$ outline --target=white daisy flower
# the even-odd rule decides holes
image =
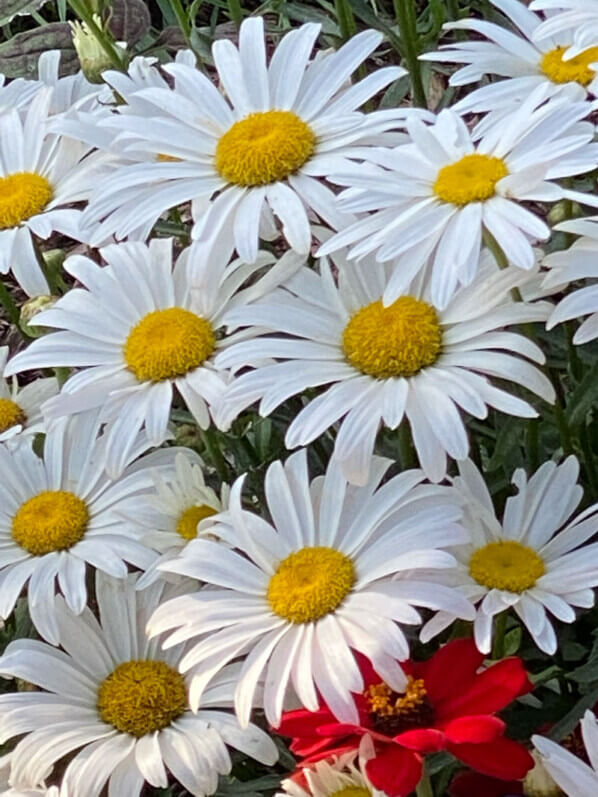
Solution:
[[[598,276],[598,217],[571,220],[557,225],[556,229],[582,236],[568,249],[552,252],[543,259],[543,264],[550,269],[542,284],[543,289],[560,290],[569,283],[581,280],[589,280],[585,286],[571,292],[562,299],[551,314],[546,325],[549,330],[561,322],[588,316],[576,331],[572,341],[576,344],[583,344],[598,337],[598,283],[593,282]]]
[[[579,100],[589,95],[598,96],[598,36],[594,45],[573,59],[566,59],[565,54],[572,41],[571,35],[533,41],[534,30],[543,22],[543,17],[533,12],[519,0],[491,0],[492,4],[505,14],[518,30],[520,35],[507,30],[504,26],[483,20],[471,18],[445,24],[445,30],[464,30],[483,35],[487,41],[465,40],[442,46],[440,50],[422,55],[419,59],[440,62],[466,64],[450,76],[449,85],[459,86],[475,83],[488,75],[497,75],[508,79],[490,83],[473,91],[453,106],[453,110],[460,113],[489,113],[477,127],[474,135],[483,134],[497,124],[537,87],[544,85],[549,95],[555,95],[566,89],[570,98]]]
[[[48,641],[56,643],[58,633],[54,608],[55,580],[73,612],[80,613],[87,603],[86,563],[118,577],[127,576],[126,561],[144,570],[155,558],[155,553],[138,541],[137,527],[124,521],[118,511],[120,502],[127,497],[151,489],[154,469],[174,470],[174,457],[179,449],[167,449],[155,452],[133,464],[128,464],[151,446],[145,436],[137,435],[127,462],[128,467],[119,482],[110,482],[104,471],[106,436],[98,436],[100,424],[96,412],[54,422],[46,434],[43,459],[38,457],[26,439],[11,447],[0,446],[0,617],[4,619],[10,615],[23,588],[27,584],[29,613],[38,631]]]
[[[34,640],[18,640],[10,644],[0,659],[0,671],[4,677],[22,678],[45,691],[5,693],[0,696],[0,738],[3,743],[16,736],[22,737],[12,752],[11,783],[34,784],[47,777],[53,766],[67,755],[74,753],[62,776],[61,793],[73,797],[98,797],[108,780],[108,797],[138,797],[145,781],[155,787],[168,787],[167,769],[194,797],[215,793],[219,774],[228,774],[232,768],[227,744],[270,766],[276,762],[279,751],[266,733],[252,725],[242,730],[234,716],[225,709],[231,706],[239,669],[236,665],[223,669],[204,694],[199,710],[190,712],[187,680],[177,671],[184,649],[180,645],[162,653],[158,640],[148,641],[144,631],[147,619],[160,602],[180,593],[180,587],[158,583],[143,591],[136,591],[136,575],[116,580],[98,571],[96,578],[96,596],[99,609],[99,623],[88,607],[78,616],[72,614],[62,599],[57,600],[56,613],[63,651]]]
[[[486,418],[488,406],[517,416],[536,417],[536,412],[528,402],[492,384],[487,376],[514,382],[553,403],[554,391],[548,379],[530,362],[544,363],[544,354],[531,340],[502,328],[512,324],[545,320],[553,306],[548,303],[513,302],[509,291],[526,282],[529,273],[511,267],[500,272],[488,259],[472,285],[459,289],[445,310],[434,304],[428,280],[418,276],[388,308],[382,305],[390,270],[371,259],[365,264],[348,263],[337,256],[339,288],[335,286],[326,260],[321,261],[322,276],[304,268],[282,288],[260,301],[235,310],[229,319],[234,324],[268,328],[277,335],[236,344],[217,358],[218,365],[238,370],[250,365],[254,370],[243,374],[230,385],[218,410],[218,423],[224,428],[245,408],[259,399],[259,413],[266,416],[291,396],[315,387],[330,386],[319,396],[306,403],[287,430],[285,443],[288,448],[307,445],[342,418],[333,453],[348,480],[361,485],[367,478],[371,454],[380,425],[395,429],[407,418],[422,468],[430,480],[439,481],[446,475],[446,454],[458,460],[467,456],[469,441],[460,408],[477,418]],[[269,356],[279,362],[263,362]]]
[[[53,88],[45,87],[38,90],[25,113],[14,108],[0,108],[0,274],[6,274],[10,270],[24,291],[30,296],[50,293],[47,281],[39,264],[34,245],[35,237],[46,239],[55,231],[77,240],[82,240],[79,228],[80,211],[70,207],[74,203],[86,200],[101,168],[102,160],[89,155],[90,147],[63,136],[48,132],[46,123],[51,111]]]
[[[46,430],[40,407],[45,401],[57,394],[59,389],[57,381],[54,377],[39,378],[20,389],[17,380],[13,376],[12,383],[2,377],[10,349],[5,346],[0,346],[0,443],[5,442],[19,435],[28,436]]]
[[[431,127],[414,117],[406,120],[412,143],[391,149],[376,149],[367,155],[370,162],[331,173],[330,180],[349,188],[340,194],[340,208],[354,212],[371,211],[368,215],[335,235],[320,248],[321,256],[351,243],[350,258],[358,258],[375,251],[378,261],[394,261],[396,267],[384,295],[385,305],[394,302],[415,272],[433,256],[432,297],[436,306],[445,308],[458,284],[468,285],[477,273],[483,231],[491,234],[512,264],[526,270],[534,266],[532,241],[549,239],[550,230],[545,221],[521,205],[526,201],[552,202],[567,196],[593,205],[597,198],[564,189],[553,180],[595,169],[598,158],[598,144],[592,143],[595,125],[581,120],[589,114],[592,104],[561,97],[545,102],[546,90],[542,85],[522,101],[517,109],[476,143],[461,117],[452,110],[443,110]]]
[[[318,692],[340,721],[357,722],[357,711],[351,694],[363,691],[362,677],[352,651],[364,653],[387,683],[398,692],[404,692],[408,680],[396,661],[408,659],[409,647],[400,624],[417,625],[422,621],[414,606],[443,607],[469,618],[473,617],[472,605],[454,591],[436,585],[434,577],[424,582],[418,576],[418,568],[447,568],[454,560],[440,548],[465,541],[466,535],[459,523],[460,509],[444,487],[419,486],[425,477],[420,470],[407,471],[379,486],[391,460],[374,459],[370,481],[362,489],[349,486],[334,461],[324,476],[309,482],[305,449],[267,468],[265,491],[272,524],[241,507],[242,476],[231,488],[230,508],[224,521],[214,523],[214,531],[226,544],[198,538],[190,542],[177,559],[162,565],[160,569],[204,581],[207,586],[198,592],[163,603],[150,620],[147,628],[152,636],[170,630],[165,647],[193,638],[190,649],[180,662],[181,671],[192,673],[190,700],[194,708],[214,676],[230,661],[246,654],[235,691],[235,707],[242,726],[248,723],[258,681],[265,674],[263,705],[268,721],[277,727],[291,682],[301,703],[310,710],[318,709]]]
[[[222,483],[220,496],[205,483],[202,459],[192,451],[175,456],[175,471],[167,476],[156,472],[153,492],[123,501],[119,511],[139,527],[139,535],[143,543],[162,554],[139,579],[137,588],[144,588],[166,574],[157,569],[158,565],[176,556],[189,542],[200,534],[210,536],[214,517],[228,507],[229,486]]]
[[[554,780],[568,797],[593,797],[598,791],[598,723],[596,717],[591,711],[587,710],[581,722],[581,730],[586,752],[589,760],[588,764],[552,740],[536,735],[532,736],[532,742],[542,757],[542,763]]]
[[[40,337],[7,364],[7,375],[26,369],[60,366],[85,368],[68,379],[60,395],[43,406],[48,418],[74,413],[93,407],[102,407],[102,419],[111,423],[107,435],[107,470],[114,477],[121,473],[139,429],[144,426],[152,445],[159,445],[166,436],[175,386],[201,428],[210,426],[210,412],[218,403],[230,376],[213,364],[214,354],[234,342],[239,336],[221,336],[227,313],[239,304],[259,297],[295,271],[303,259],[290,251],[277,262],[274,256],[263,252],[251,266],[237,260],[228,266],[219,248],[197,244],[183,251],[172,269],[172,239],[153,239],[148,246],[137,241],[107,246],[100,251],[108,265],[103,267],[83,256],[68,257],[63,268],[85,287],[71,290],[46,311],[35,316],[35,324],[64,330]],[[267,274],[244,290],[238,289],[258,269],[274,264]]]
[[[371,737],[366,735],[361,738],[359,750],[321,761],[311,766],[303,768],[289,778],[283,780],[281,784],[283,791],[277,793],[274,797],[345,797],[386,797],[385,793],[373,787],[366,775],[365,764],[376,755]]]
[[[112,234],[119,240],[134,233],[146,238],[161,213],[190,200],[196,221],[193,236],[203,239],[224,229],[242,258],[251,263],[257,256],[260,227],[272,228],[275,215],[290,246],[304,255],[311,247],[310,210],[335,227],[345,224],[351,217],[339,212],[333,192],[322,181],[334,166],[340,169],[348,157],[362,158],[367,140],[399,124],[407,114],[401,108],[364,115],[356,109],[406,71],[399,67],[380,68],[363,80],[347,87],[348,78],[382,41],[382,35],[374,31],[361,32],[334,53],[308,63],[321,25],[310,23],[286,34],[267,63],[262,17],[243,21],[238,50],[229,39],[216,41],[211,52],[226,99],[203,72],[185,63],[166,64],[163,69],[174,81],[174,88],[128,86],[122,77],[114,87],[133,108],[104,118],[97,124],[118,137],[111,146],[120,152],[149,153],[153,161],[125,166],[101,182],[85,212],[84,220],[92,226],[102,220],[92,239],[95,243]],[[77,130],[77,124],[68,125],[69,134],[87,141],[96,136],[84,119]],[[113,73],[106,73],[106,80],[114,81]],[[147,111],[138,103],[150,104]]]
[[[551,656],[557,649],[557,639],[548,612],[562,622],[571,623],[577,618],[573,607],[590,608],[594,603],[593,587],[598,586],[598,543],[586,544],[598,531],[598,505],[593,505],[570,520],[583,495],[583,490],[577,483],[580,463],[571,455],[560,466],[553,462],[545,462],[529,480],[522,469],[515,470],[512,481],[519,493],[507,499],[502,523],[496,516],[490,494],[480,472],[469,459],[459,463],[460,476],[454,479],[454,487],[462,495],[465,513],[464,524],[470,532],[472,543],[454,550],[459,568],[439,576],[446,584],[460,589],[466,598],[478,605],[474,628],[476,644],[482,653],[491,651],[494,616],[512,608],[526,627],[538,647]],[[441,612],[423,628],[422,639],[427,641],[452,623],[456,617],[446,612]]]
[[[532,0],[530,8],[549,12],[550,16],[544,23],[535,30],[535,37],[541,39],[550,36],[565,34],[573,35],[574,42],[565,55],[566,60],[575,58],[588,48],[598,45],[598,0]]]
[[[59,797],[59,790],[57,786],[46,787],[42,785],[34,787],[16,788],[11,787],[9,783],[10,768],[12,755],[9,753],[0,758],[0,797]],[[66,793],[62,797],[69,797]]]

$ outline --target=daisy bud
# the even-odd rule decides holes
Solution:
[[[112,67],[112,62],[94,35],[85,22],[74,21],[70,23],[72,34],[72,41],[78,56],[82,72],[91,83],[98,84],[103,83],[102,73]],[[104,29],[103,23],[99,15],[93,14],[93,20],[99,28]],[[121,49],[117,43],[117,48]]]
[[[529,771],[524,781],[524,794],[528,797],[562,797],[563,793],[546,769],[539,754],[534,750],[532,754],[536,765]]]
[[[575,217],[581,215],[581,208],[575,203],[571,204],[570,200],[563,200],[556,203],[550,210],[547,217],[549,222],[553,226],[561,222],[565,221],[573,215]]]
[[[45,327],[33,325],[30,326],[32,319],[40,313],[51,308],[59,298],[51,295],[39,295],[28,299],[21,307],[19,325],[22,330],[28,337],[35,338],[40,337],[48,331]]]

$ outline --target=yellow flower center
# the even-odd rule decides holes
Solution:
[[[350,786],[337,791],[334,791],[331,795],[331,797],[371,797],[372,792],[369,788],[361,787]]]
[[[352,588],[356,579],[355,569],[351,559],[335,549],[321,546],[302,549],[290,555],[281,562],[276,572],[270,579],[267,594],[267,598],[274,613],[292,623],[299,624],[315,621],[338,608]]]
[[[576,82],[584,86],[589,84],[596,77],[596,72],[589,65],[598,61],[598,46],[589,48],[577,56],[569,60],[563,60],[563,56],[567,49],[566,47],[558,47],[544,54],[540,63],[540,70],[553,82],[559,84],[570,82]]]
[[[129,368],[139,381],[151,381],[156,382],[181,376],[201,365],[212,353],[215,347],[215,333],[209,321],[185,309],[176,307],[149,313],[131,330],[124,347],[124,357]]]
[[[475,551],[470,560],[469,567],[470,575],[480,584],[490,589],[498,589],[517,593],[521,593],[533,587],[537,581],[545,572],[545,566],[543,560],[533,549],[515,541],[501,541],[490,543]]]
[[[27,419],[26,415],[20,406],[15,402],[9,399],[4,398],[0,398],[0,434],[6,431],[10,428],[16,425],[25,423]]]
[[[463,206],[471,202],[486,200],[494,196],[496,183],[509,174],[503,159],[483,154],[473,153],[463,157],[457,162],[444,166],[439,171],[433,186],[434,193],[445,202]]]
[[[16,543],[33,555],[44,555],[54,551],[67,550],[82,539],[86,531],[90,517],[86,503],[73,493],[66,491],[44,491],[24,502],[19,508],[12,520],[12,536]]]
[[[196,538],[197,534],[197,526],[199,522],[206,518],[217,514],[219,511],[207,505],[202,505],[198,506],[193,506],[183,511],[177,523],[176,530],[178,534],[186,540],[190,540]]]
[[[422,368],[435,362],[439,354],[442,340],[442,334],[436,310],[425,302],[409,296],[399,297],[391,306],[386,307],[378,300],[360,309],[350,320],[343,333],[343,349],[349,363],[364,373],[379,379],[412,376]]]
[[[169,725],[184,713],[188,705],[187,690],[183,676],[167,664],[161,661],[132,660],[121,664],[99,685],[97,706],[101,719],[123,733],[127,733],[138,737],[161,730]]]
[[[216,168],[221,177],[231,183],[243,186],[253,186],[269,184],[283,179],[297,171],[314,153],[316,138],[310,127],[291,111],[272,110],[264,112],[253,113],[235,123],[219,140],[216,151]]]
[[[12,228],[42,211],[52,199],[53,193],[52,187],[46,178],[33,172],[18,172],[5,177],[0,177],[0,229]]]

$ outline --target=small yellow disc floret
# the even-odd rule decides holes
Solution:
[[[458,161],[441,168],[433,185],[433,191],[442,201],[460,206],[489,199],[495,195],[495,187],[497,182],[509,174],[504,161],[500,158],[477,153],[473,153],[463,157]]]
[[[361,787],[350,786],[341,789],[332,793],[330,797],[371,797],[372,792],[369,788]]]
[[[292,623],[299,624],[315,621],[338,608],[352,588],[356,579],[354,566],[351,559],[335,549],[322,546],[316,546],[302,549],[290,555],[281,562],[276,572],[270,579],[267,594],[268,601],[274,613]]]
[[[535,586],[536,582],[545,572],[545,566],[542,559],[535,550],[516,541],[500,541],[491,543],[475,551],[470,560],[469,571],[472,578],[482,585],[490,589],[498,589],[517,593],[521,593]]]
[[[402,296],[388,307],[384,307],[380,299],[362,308],[351,318],[344,331],[342,343],[344,352],[350,364],[365,374],[381,379],[412,376],[422,368],[435,362],[439,354],[442,341],[442,334],[436,310],[428,303],[410,296]]]
[[[188,705],[187,690],[183,676],[163,661],[132,660],[121,664],[99,685],[97,706],[101,719],[123,733],[127,733],[139,738],[147,734],[164,729],[185,712]]]
[[[132,329],[124,346],[124,358],[129,368],[139,381],[149,381],[156,382],[181,376],[201,365],[213,352],[216,341],[214,331],[209,321],[185,309],[176,307],[149,313]]]
[[[198,523],[206,518],[216,514],[219,511],[207,505],[191,506],[182,512],[177,523],[176,530],[178,534],[186,540],[190,540],[196,538],[197,534],[197,527]]]
[[[13,517],[12,526],[12,537],[16,543],[33,555],[41,556],[54,551],[67,550],[82,539],[86,531],[90,517],[86,503],[73,493],[66,491],[44,491],[24,502]]]
[[[298,170],[313,154],[316,142],[315,134],[307,124],[291,111],[273,110],[264,112],[253,113],[235,123],[219,140],[216,151],[216,168],[221,177],[231,183],[243,186],[254,186],[270,184],[284,179]]]
[[[43,211],[51,200],[53,195],[52,187],[46,178],[33,172],[19,172],[0,178],[0,230],[14,227],[33,216]]]
[[[2,433],[14,426],[24,424],[27,420],[25,412],[22,409],[18,404],[10,399],[4,398],[0,398],[0,433]]]
[[[559,84],[571,82],[576,82],[584,86],[588,85],[596,76],[596,71],[588,66],[593,63],[598,63],[598,47],[589,48],[572,59],[563,60],[563,56],[566,51],[567,47],[558,47],[544,54],[540,64],[541,71],[553,82]]]

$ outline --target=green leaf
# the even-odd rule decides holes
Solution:
[[[22,15],[29,15],[39,10],[48,0],[0,0],[0,26],[4,26],[10,22],[17,16]]]
[[[574,731],[586,710],[592,708],[598,699],[598,686],[592,690],[581,698],[568,713],[553,726],[547,735],[555,741],[560,741]]]
[[[61,74],[72,74],[78,70],[79,62],[72,43],[70,26],[66,23],[57,22],[18,34],[0,45],[0,72],[9,78],[23,77],[28,78],[37,78],[37,67],[39,56],[47,50],[56,49],[61,50]]]
[[[571,393],[568,398],[565,415],[570,426],[574,426],[583,423],[587,414],[594,404],[598,403],[598,362],[585,375],[581,381]]]

